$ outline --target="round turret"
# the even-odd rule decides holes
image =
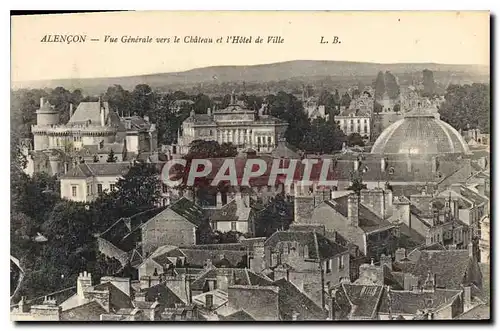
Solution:
[[[52,106],[47,100],[46,102],[42,96],[40,99],[40,108],[36,111],[37,117],[37,125],[41,126],[48,125],[57,125],[59,122],[59,115],[57,111],[54,106]]]

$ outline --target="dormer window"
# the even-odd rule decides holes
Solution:
[[[394,167],[390,167],[388,173],[391,175],[393,175],[395,170],[394,171]]]

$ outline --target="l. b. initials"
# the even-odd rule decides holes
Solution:
[[[334,36],[332,41],[330,42],[333,44],[337,44],[341,43],[338,36]],[[320,44],[326,44],[331,43],[327,40],[326,40],[324,36],[321,36]]]

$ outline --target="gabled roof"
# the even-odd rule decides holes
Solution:
[[[244,310],[239,310],[229,315],[221,317],[221,320],[224,321],[236,321],[234,322],[243,321],[255,321],[255,319]]]
[[[351,307],[350,312],[350,316],[360,319],[370,319],[374,318],[383,292],[383,286],[379,285],[359,285],[342,283],[339,288],[344,292]]]
[[[183,197],[168,207],[172,210],[193,224],[197,226],[201,225],[204,218],[203,209],[196,204],[192,201],[184,197]],[[157,217],[159,217],[160,213]]]
[[[297,153],[297,149],[286,141],[279,141],[275,149],[271,152],[271,156],[274,158],[278,158],[278,159],[282,158],[293,159],[301,159],[301,156]]]
[[[179,249],[186,258],[187,265],[191,268],[204,267],[207,260],[210,259],[214,266],[219,266],[221,263],[227,266],[228,264],[233,267],[239,266],[238,264],[246,262],[247,251],[224,250],[210,249],[212,250],[203,249],[199,249],[183,248]]]
[[[155,301],[155,300],[159,303],[163,305],[167,308],[173,308],[177,304],[184,304],[183,300],[177,296],[174,291],[173,291],[163,283],[151,287],[144,290],[141,292],[145,292],[145,299],[147,303],[151,306]],[[138,307],[142,304],[134,300],[134,306]]]
[[[61,313],[61,321],[100,321],[100,314],[106,314],[107,312],[102,306],[101,304],[94,300],[79,306],[66,310]]]
[[[79,123],[84,123],[90,120],[92,124],[100,125],[101,121],[101,117],[100,113],[101,111],[101,107],[103,107],[105,111],[105,114],[109,114],[109,106],[107,102],[102,102],[96,101],[98,102],[80,102],[77,108],[69,120],[68,124]]]
[[[323,320],[327,317],[325,311],[318,306],[294,285],[283,278],[272,283],[272,286],[277,286],[279,289],[278,293],[279,311],[281,320],[292,320],[293,313],[298,313],[301,320]]]
[[[66,179],[75,178],[84,178],[104,176],[123,176],[127,173],[130,168],[130,163],[126,162],[122,162],[118,163],[79,163],[74,167],[67,173],[61,177]]]
[[[368,208],[361,203],[359,203],[359,228],[366,232],[371,232],[380,229],[393,227],[394,225],[386,220],[382,219]],[[329,206],[335,210],[343,216],[347,218],[348,216],[348,200],[349,196],[345,195],[340,197],[324,202]]]
[[[469,255],[468,250],[440,250],[438,251],[425,250],[421,251],[412,273],[416,276],[418,276],[421,282],[425,281],[429,273],[436,275],[436,285],[438,288],[457,289],[470,278],[474,276],[469,274],[469,267],[473,262]]]
[[[348,249],[336,243],[331,241],[324,236],[318,233],[312,232],[286,231],[277,231],[270,236],[265,242],[265,246],[270,247],[274,247],[281,242],[297,242],[301,245],[307,245],[310,259],[319,259],[321,260],[333,257],[339,254],[347,253]]]
[[[110,310],[116,311],[122,308],[134,308],[130,297],[115,286],[110,282],[100,284],[96,285],[93,288],[100,291],[108,290],[110,293],[110,298],[109,302]]]
[[[461,294],[461,290],[436,289],[432,292],[420,292],[406,291],[390,290],[384,289],[382,300],[379,310],[382,313],[389,314],[387,313],[396,314],[407,314],[416,315],[420,310],[429,309],[435,310],[453,302],[453,299]]]
[[[229,285],[249,285],[268,286],[273,282],[266,277],[261,276],[248,269],[232,268],[212,268],[199,275],[197,279],[191,283],[191,289],[196,290],[203,290],[206,282],[209,279],[215,279],[219,276],[227,276]]]

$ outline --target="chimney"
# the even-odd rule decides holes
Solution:
[[[136,292],[135,297],[135,301],[141,302],[145,302],[146,300],[146,292]]]
[[[328,319],[332,321],[335,320],[335,312],[336,298],[336,294],[337,290],[335,288],[333,291],[332,289],[330,296],[329,311],[329,315]]]
[[[382,254],[380,258],[380,262],[381,266],[385,265],[392,271],[393,268],[392,263],[392,257],[393,256],[389,255]]]
[[[212,309],[213,305],[213,294],[206,294],[205,299],[205,307],[210,310]]]
[[[292,314],[292,320],[295,321],[299,320],[299,318],[300,314],[298,312],[294,311]]]
[[[205,263],[205,269],[212,269],[213,267],[212,261],[211,259],[207,259]]]
[[[467,247],[468,248],[469,258],[473,258],[475,256],[474,251],[474,247],[473,243],[469,243]]]
[[[70,103],[69,108],[69,117],[70,119],[73,115],[73,105],[74,104]]]
[[[381,171],[384,172],[385,172],[386,168],[386,160],[384,156],[382,159],[381,157]]]
[[[396,262],[400,262],[404,259],[406,258],[406,249],[404,248],[398,248],[395,253],[395,260]]]
[[[92,287],[92,283],[91,274],[86,271],[82,272],[84,273],[80,273],[78,278],[77,279],[77,293],[78,297],[83,298],[84,298],[84,293],[88,288]]]
[[[43,105],[44,103],[44,99],[42,96],[40,99],[40,109]]]
[[[145,115],[143,117],[144,121],[149,122],[149,116]]]
[[[352,194],[348,196],[348,224],[354,227],[358,227],[359,225],[359,198],[356,194]]]
[[[100,99],[99,98],[100,112],[100,118],[101,126],[105,126],[105,116],[104,109],[101,105]]]
[[[355,160],[354,161],[354,171],[358,171],[359,167],[359,165],[360,161],[357,159]]]
[[[412,172],[412,162],[410,157],[408,157],[407,160],[407,172]]]
[[[468,309],[471,308],[472,304],[472,299],[471,288],[470,284],[463,287],[463,295],[464,311],[470,310]]]
[[[208,108],[207,111],[207,115],[210,116],[211,116],[212,113],[211,108]]]

